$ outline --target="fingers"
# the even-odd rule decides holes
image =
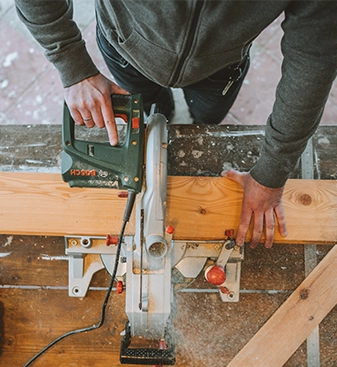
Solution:
[[[270,210],[265,213],[265,233],[266,231],[265,246],[267,248],[271,248],[273,244],[275,229],[275,216],[278,224],[278,227],[280,235],[284,237],[288,234],[287,230],[285,217],[282,205],[282,203],[281,203],[275,207],[273,211]]]
[[[110,144],[113,146],[117,145],[118,141],[118,134],[113,111],[113,107],[111,102],[110,95],[109,98],[102,99],[100,107],[94,106],[92,107],[88,106],[84,106],[78,109],[71,109],[70,111],[74,120],[76,124],[82,126],[84,125],[89,128],[96,126],[99,128],[103,128],[106,127],[109,139]]]
[[[278,228],[280,233],[283,237],[287,236],[288,233],[287,229],[285,215],[283,209],[282,203],[281,203],[275,208],[275,212],[278,223]]]
[[[101,101],[100,108],[95,108],[91,109],[92,117],[92,126],[96,125],[99,128],[106,128],[108,135],[110,144],[113,146],[117,145],[118,141],[118,134],[112,105],[110,95],[102,97]],[[86,124],[87,127],[91,127],[87,123]]]
[[[249,228],[253,212],[243,205],[241,214],[240,221],[236,238],[236,245],[241,246],[243,246],[245,241],[246,235]]]
[[[108,133],[109,139],[110,144],[113,146],[117,145],[118,141],[118,136],[117,127],[115,121],[116,120],[107,120],[105,123],[106,128]]]
[[[111,94],[118,94],[129,95],[130,93],[116,84],[115,83],[111,83]]]
[[[118,142],[118,135],[111,99],[111,94],[129,94],[128,92],[121,88],[102,74],[98,73],[98,74],[83,80],[70,87],[65,88],[65,98],[71,114],[74,120],[77,125],[85,125],[90,128],[97,126],[98,128],[102,128],[106,127],[109,139],[111,145],[116,145]]]
[[[277,206],[273,211],[272,209],[260,214],[250,211],[242,212],[236,240],[236,244],[239,246],[243,245],[245,241],[245,238],[249,229],[251,220],[254,214],[254,220],[253,231],[252,236],[250,242],[250,248],[256,248],[259,244],[265,231],[265,239],[264,246],[267,248],[271,248],[273,244],[275,231],[275,222],[274,211],[278,222],[279,230],[281,236],[287,236],[287,231],[285,218],[282,206]]]
[[[285,237],[287,233],[285,218],[282,206],[282,196],[284,187],[276,188],[269,188],[260,184],[248,173],[242,173],[231,169],[220,174],[238,183],[243,189],[244,193],[242,203],[242,207],[236,242],[239,247],[243,245],[250,226],[251,219],[254,215],[254,221],[252,235],[250,241],[250,246],[255,249],[261,241],[262,236],[265,234],[265,247],[268,248],[272,247],[274,239],[276,221],[277,221],[280,234]]]
[[[274,218],[274,211],[272,210],[268,210],[265,214],[265,242],[264,246],[267,248],[271,248],[273,244],[274,238],[274,231],[275,227]]]
[[[282,237],[287,236],[287,232],[285,216],[283,210],[282,205],[278,205],[273,211],[272,209],[268,210],[263,214],[259,216],[254,212],[254,225],[252,238],[250,244],[250,248],[256,248],[261,241],[261,238],[263,234],[263,230],[265,233],[265,240],[264,244],[265,248],[270,248],[273,246],[275,231],[275,215],[278,224],[279,232]]]
[[[80,126],[85,125],[84,121],[81,114],[78,110],[73,109],[69,107],[70,112],[73,119],[75,123],[76,124]]]
[[[75,123],[80,126],[84,125],[88,128],[92,128],[95,126],[102,128],[106,127],[109,139],[110,144],[113,146],[117,145],[118,141],[118,134],[111,102],[111,100],[101,106],[101,109],[94,109],[84,108],[80,110],[76,110],[72,109],[70,111]]]
[[[255,248],[259,245],[263,233],[264,225],[264,215],[257,215],[255,212],[254,215],[254,224],[252,237],[250,243],[250,247],[254,249]]]
[[[102,114],[104,121],[104,123],[108,133],[109,139],[110,144],[113,146],[117,145],[118,141],[118,134],[117,127],[114,114],[113,112],[113,108],[110,97],[104,105],[104,108],[102,108]],[[112,83],[111,84],[111,94],[118,94],[129,95],[130,93],[117,85],[118,84]]]
[[[71,109],[70,111],[74,120],[77,125],[81,125],[82,126],[84,125],[89,128],[96,126],[102,129],[105,125],[101,110],[99,109],[89,107],[85,107],[75,110],[76,109]]]
[[[89,128],[91,128],[95,126],[95,125],[94,121],[92,117],[87,117],[89,118],[83,118],[83,121],[85,125]]]
[[[253,213],[249,205],[247,205],[245,200],[243,200],[242,208],[241,212],[240,221],[236,238],[236,245],[243,246],[245,241],[246,235],[250,225],[251,220]],[[233,169],[229,169],[229,170],[221,172],[221,176],[225,177],[231,180],[236,182],[244,188],[244,184],[245,184],[244,180],[248,173],[242,173],[237,171]]]
[[[250,247],[254,249],[258,246],[261,241],[264,231],[265,233],[265,241],[264,246],[267,248],[271,248],[273,244],[274,238],[274,231],[275,227],[273,210],[269,210],[264,213],[254,213],[251,211],[246,213],[243,211],[241,215],[241,218],[236,239],[236,245],[241,246],[244,244],[247,233],[248,232],[253,215],[254,215],[254,220],[252,236],[250,240]]]

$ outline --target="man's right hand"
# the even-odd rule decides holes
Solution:
[[[100,128],[106,127],[109,138],[110,144],[114,146],[118,144],[118,134],[111,99],[111,94],[130,94],[100,73],[64,89],[65,90],[65,100],[72,116],[76,124],[81,125],[85,125],[89,128],[96,126]]]

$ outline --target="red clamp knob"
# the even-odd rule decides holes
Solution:
[[[166,227],[166,233],[170,234],[174,234],[173,233],[175,229],[173,226],[169,225]]]
[[[205,273],[206,280],[210,283],[214,285],[219,286],[223,284],[226,280],[226,276],[225,271],[223,267],[218,265],[215,265],[208,268]]]
[[[119,241],[119,238],[116,236],[107,235],[106,238],[106,246],[115,245],[117,245]]]
[[[118,294],[121,294],[123,291],[123,283],[122,281],[118,281],[117,284],[116,289]]]
[[[230,239],[232,239],[234,236],[234,229],[229,229],[225,230],[225,234],[224,232],[225,236],[226,236]]]

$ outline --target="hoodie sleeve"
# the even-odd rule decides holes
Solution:
[[[99,72],[88,53],[80,31],[73,19],[73,5],[72,0],[59,0],[55,1],[41,0],[15,0],[15,4],[18,15],[20,19],[26,26],[32,35],[45,50],[45,55],[50,62],[54,64],[59,73],[63,86],[68,87],[88,77],[95,75]]]
[[[251,170],[252,177],[262,185],[273,188],[282,187],[285,183],[305,148],[308,140],[316,130],[321,118],[333,82],[336,77],[337,63],[337,1],[292,1],[285,12],[285,19],[282,25],[284,33],[281,45],[284,58],[282,65],[282,75],[276,90],[276,97],[272,112],[268,119],[266,128],[265,139],[258,162]]]

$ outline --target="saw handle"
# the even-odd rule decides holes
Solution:
[[[75,123],[66,104],[64,106],[64,110],[62,134],[62,145],[63,149],[62,162],[62,177],[65,182],[68,182],[71,187],[109,187],[129,190],[133,190],[137,193],[141,191],[143,170],[144,130],[142,100],[141,95],[137,94],[133,95],[113,95],[111,96],[115,117],[120,117],[127,122],[125,139],[122,143],[112,146],[107,141],[91,141],[79,139],[75,136]]]
[[[122,95],[112,94],[111,97],[114,114],[116,118],[122,118],[125,123],[132,123],[133,119],[132,113],[132,103],[134,103],[132,96],[128,95]],[[70,114],[70,111],[65,103],[64,113],[63,132],[64,138],[68,145],[73,143],[75,139],[75,123]],[[129,130],[131,128],[131,124],[128,127]]]

